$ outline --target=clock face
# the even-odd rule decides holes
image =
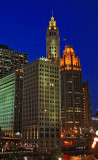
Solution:
[[[55,44],[55,41],[53,40],[50,41],[51,44]]]

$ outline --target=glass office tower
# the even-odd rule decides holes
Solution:
[[[23,70],[16,70],[16,72],[14,72],[5,77],[0,79],[0,126],[1,128],[4,132],[6,136],[13,136],[17,132],[21,132],[22,114],[22,97],[23,81]]]

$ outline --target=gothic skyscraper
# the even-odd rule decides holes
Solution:
[[[46,43],[46,57],[50,59],[58,59],[59,58],[60,46],[59,42],[60,44],[59,31],[56,25],[56,20],[55,22],[54,18],[52,14],[51,20],[49,22],[49,27],[47,28]]]
[[[80,61],[78,55],[76,58],[75,53],[75,52],[72,47],[68,45],[69,46],[66,46],[63,52],[63,57],[61,60],[60,58],[61,76],[61,110],[62,126],[63,135],[64,133],[66,137],[67,133],[68,134],[72,135],[70,136],[77,134],[82,134],[83,120],[83,112],[82,95],[82,75]]]

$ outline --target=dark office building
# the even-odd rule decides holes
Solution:
[[[84,117],[84,132],[89,132],[91,127],[92,127],[92,122],[91,118],[92,120],[91,115],[91,101],[89,87],[88,81],[87,81],[83,83],[83,103]]]
[[[15,71],[17,69],[23,69],[24,64],[27,64],[28,62],[28,54],[20,52],[14,51],[7,46],[5,45],[1,45],[0,43],[0,78],[5,77],[3,76],[7,75],[13,71]]]

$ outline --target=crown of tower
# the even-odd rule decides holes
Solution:
[[[74,70],[81,71],[81,69],[80,60],[78,56],[76,58],[75,53],[75,52],[73,48],[74,47],[72,47],[68,45],[69,46],[65,46],[65,48],[63,52],[63,58],[60,59],[60,62],[61,70],[72,70],[73,69]]]
[[[50,21],[49,22],[49,29],[53,28],[56,29],[56,21],[54,19],[53,14],[53,10],[52,12],[52,16]]]

